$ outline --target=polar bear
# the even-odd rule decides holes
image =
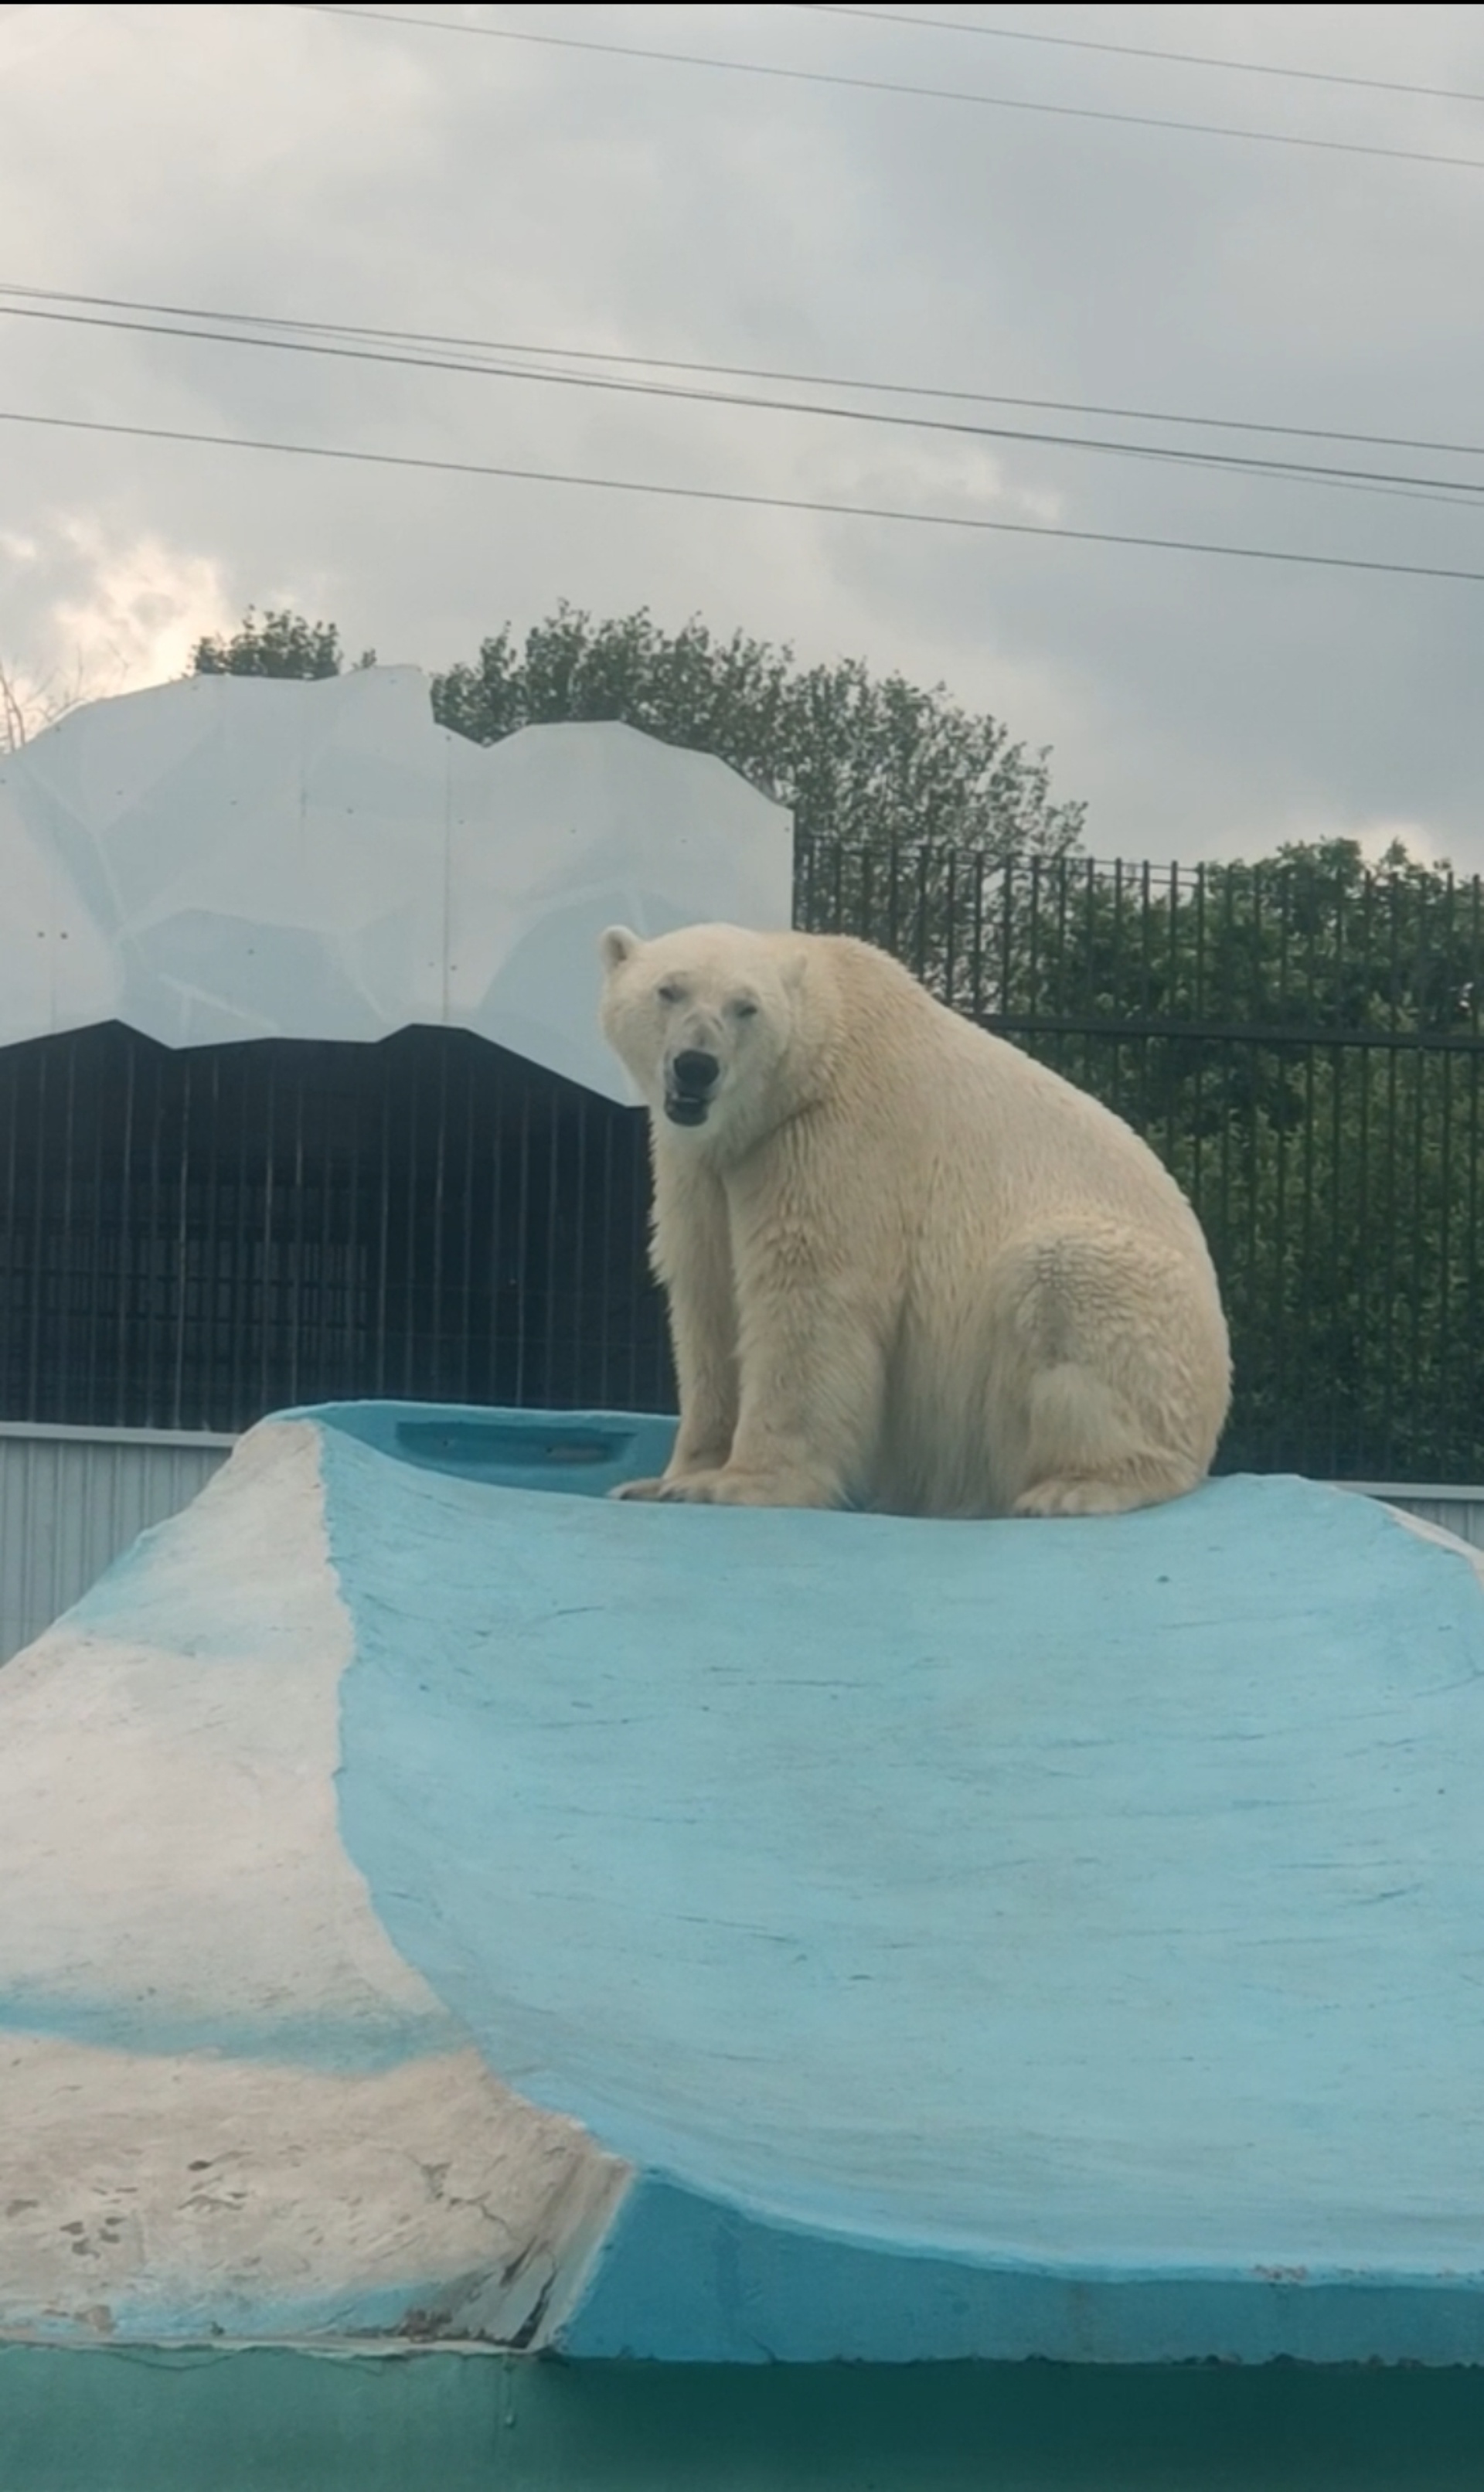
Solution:
[[[680,1401],[679,1433],[664,1478],[625,1484],[620,1497],[775,1506],[860,1505],[901,1514],[957,1517],[1110,1514],[1178,1498],[1206,1474],[1229,1409],[1230,1347],[1216,1279],[1196,1214],[1152,1151],[1113,1112],[1022,1053],[944,1008],[890,957],[858,939],[702,925],[645,941],[623,926],[603,934],[603,1028],[649,1107],[654,1186],[653,1266],[667,1290]]]

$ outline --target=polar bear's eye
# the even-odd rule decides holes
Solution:
[[[745,1020],[756,1017],[758,1010],[757,1002],[747,998],[741,998],[734,1001],[733,1010],[736,1018]]]
[[[660,985],[657,991],[658,1000],[668,1005],[672,1005],[682,1000],[682,990],[672,982],[667,982]]]

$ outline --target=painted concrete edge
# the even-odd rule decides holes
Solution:
[[[1376,1495],[1375,1499],[1394,1522],[1417,1537],[1464,1559],[1472,1569],[1480,1584],[1484,1587],[1484,1548],[1466,1540],[1443,1526],[1412,1512],[1392,1500]]]
[[[648,2176],[631,2189],[556,2346],[574,2359],[718,2363],[1059,2362],[1119,2366],[1201,2362],[1484,2366],[1484,2270],[1470,2276],[1419,2275],[1380,2281],[1262,2269],[1245,2276],[1182,2273],[1123,2275],[956,2261],[823,2237],[766,2220]]]
[[[7,1914],[0,1949],[0,2332],[74,2344],[416,2337],[539,2344],[572,2305],[632,2173],[575,2122],[527,2100],[493,2075],[464,2028],[394,1947],[339,1834],[340,1693],[352,1637],[325,1534],[321,1428],[277,1419],[254,1428],[193,1505],[142,1536],[86,1599],[4,1674],[0,1706],[12,1740],[0,1760],[0,1896]],[[195,1864],[184,1927],[162,1924],[154,1908],[184,1840]],[[244,1590],[223,1633],[213,1634],[224,1531]]]

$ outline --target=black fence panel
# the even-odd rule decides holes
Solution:
[[[526,1406],[666,1407],[671,1396],[662,1306],[645,1268],[648,1175],[642,1120],[463,1032],[412,1028],[375,1047],[270,1041],[173,1052],[114,1024],[0,1052],[0,1417],[70,1424],[235,1431],[273,1409],[332,1398],[388,1395]]]

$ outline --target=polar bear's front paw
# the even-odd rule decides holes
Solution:
[[[664,1502],[717,1502],[717,1483],[725,1476],[720,1467],[687,1471],[665,1479],[659,1484],[658,1497]]]
[[[619,1500],[658,1500],[666,1485],[662,1477],[631,1479],[622,1482],[608,1492],[610,1498]]]
[[[765,1472],[728,1468],[696,1475],[670,1483],[662,1493],[668,1499],[776,1508],[829,1508],[841,1501],[828,1483],[806,1473],[780,1470]]]
[[[1142,1501],[1137,1491],[1118,1484],[1087,1478],[1067,1477],[1042,1481],[1016,1498],[1012,1511],[1017,1517],[1084,1517],[1110,1515],[1123,1512]]]

